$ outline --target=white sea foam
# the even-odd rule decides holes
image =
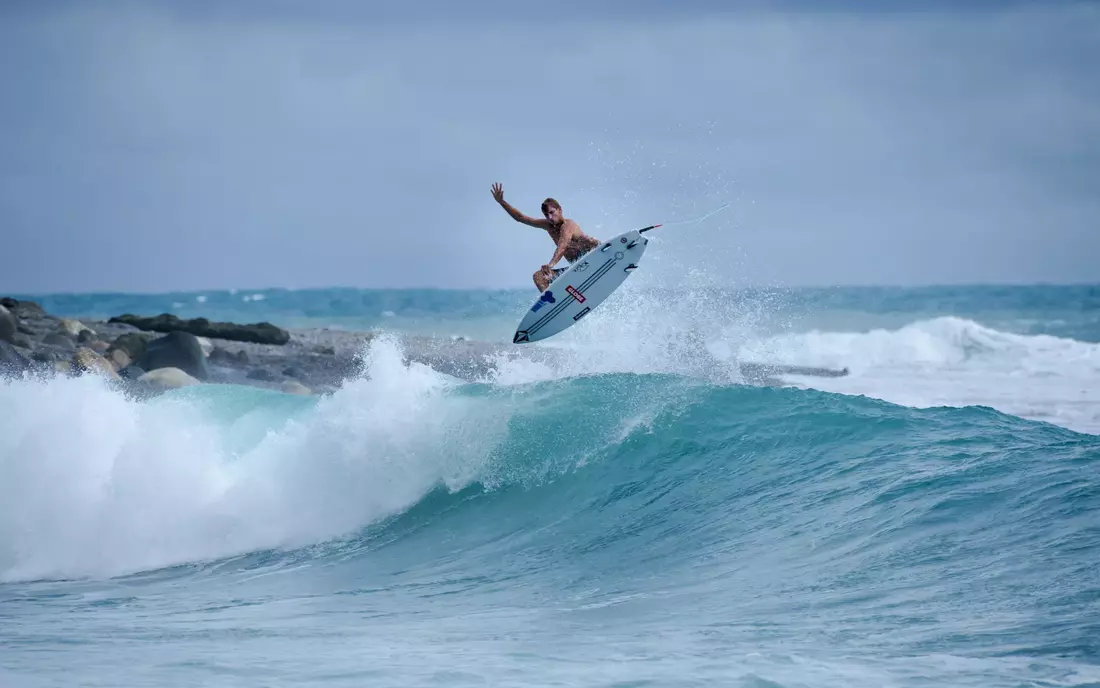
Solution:
[[[553,338],[530,345],[519,346],[493,360],[495,371],[489,379],[502,385],[583,375],[611,373],[669,373],[701,378],[721,385],[744,381],[736,362],[715,356],[711,349],[712,341],[741,342],[754,335],[758,320],[765,311],[766,303],[737,301],[718,291],[681,289],[673,301],[657,291],[630,289],[617,291],[581,322]]]
[[[451,382],[423,365],[402,365],[400,348],[382,337],[367,352],[367,377],[351,380],[331,398],[304,401],[297,413],[272,414],[259,399],[246,399],[245,412],[227,422],[211,415],[209,405],[180,393],[144,403],[128,400],[94,376],[0,383],[0,580],[116,574],[274,547],[303,545],[339,536],[413,504],[437,484],[459,487],[473,480],[498,440],[507,435],[507,411],[487,402],[443,393]],[[268,394],[261,390],[221,388],[230,394]]]
[[[740,360],[849,369],[849,376],[834,378],[787,376],[790,381],[825,391],[864,395],[912,407],[983,405],[1014,415],[1058,424],[1081,432],[1100,433],[1100,344],[1044,335],[1022,335],[998,331],[963,318],[945,317],[915,322],[897,329],[859,332],[810,332],[776,336],[746,341],[735,350]]]
[[[1100,433],[1100,344],[1046,335],[1024,335],[1001,331],[967,319],[949,316],[917,321],[895,329],[873,329],[862,331],[790,331],[762,336],[760,332],[778,329],[768,316],[775,310],[766,298],[737,301],[723,292],[704,289],[677,291],[675,300],[630,288],[616,293],[586,320],[558,336],[534,346],[518,347],[493,359],[493,372],[487,379],[504,385],[590,374],[621,372],[683,374],[722,384],[743,383],[739,363],[756,363],[849,370],[848,376],[783,375],[779,378],[788,383],[838,393],[864,395],[912,407],[985,405],[1021,417],[1049,422],[1082,432]]]

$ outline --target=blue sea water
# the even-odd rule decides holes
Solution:
[[[104,319],[124,313],[147,315],[172,313],[182,318],[204,317],[235,322],[270,321],[285,327],[337,327],[362,330],[378,328],[423,334],[454,335],[511,342],[515,326],[537,293],[532,290],[336,289],[306,290],[270,289],[139,294],[111,293],[82,294],[12,295],[40,302],[48,312],[66,316]],[[782,328],[794,317],[802,327],[890,327],[942,316],[969,318],[995,329],[1023,334],[1046,334],[1089,342],[1100,342],[1100,285],[1038,285],[1030,286],[970,286],[761,289],[740,290],[664,288],[647,295],[652,302],[686,302],[690,305],[743,303],[774,322],[773,329]]]
[[[7,686],[529,686],[1100,686],[1100,288],[1035,286],[713,292],[623,298],[550,344],[576,354],[554,368],[517,352],[494,362],[494,375],[468,383],[404,361],[401,337],[379,336],[364,349],[365,373],[326,397],[296,397],[260,389],[215,385],[183,389],[149,401],[131,401],[92,377],[0,382],[0,685]],[[526,292],[261,291],[229,293],[36,297],[51,313],[101,317],[127,312],[439,334],[505,341],[531,295]],[[786,377],[789,387],[755,386],[719,372],[740,360],[848,367],[840,378]],[[698,317],[720,311],[718,326]]]

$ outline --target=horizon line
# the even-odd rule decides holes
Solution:
[[[147,291],[101,290],[72,291],[68,290],[36,292],[30,291],[0,291],[0,296],[21,300],[32,300],[36,298],[111,296],[143,296],[200,295],[222,293],[294,292],[299,293],[338,291],[410,292],[415,291],[442,292],[505,292],[534,290],[533,285],[495,287],[481,286],[468,287],[416,286],[394,287],[371,287],[344,285],[306,287],[285,287],[281,286],[201,288]],[[735,290],[758,289],[823,290],[836,289],[902,289],[1038,287],[1100,287],[1100,281],[1071,281],[1061,282],[1036,280],[1016,282],[985,281],[967,282],[935,282],[904,284],[878,283],[785,284],[779,283],[730,286]],[[711,287],[723,287],[718,282]]]

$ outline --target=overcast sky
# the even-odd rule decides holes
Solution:
[[[544,233],[512,222],[490,197],[490,185],[500,180],[508,200],[531,215],[545,196],[555,196],[586,231],[602,238],[634,227],[691,218],[728,201],[731,207],[704,224],[671,227],[649,247],[650,269],[717,282],[793,285],[1100,281],[1100,3],[1024,2],[917,3],[827,2],[702,2],[533,2],[426,0],[402,3],[154,0],[147,2],[5,2],[0,13],[0,292],[117,291],[284,287],[530,287],[530,274],[554,252]]]

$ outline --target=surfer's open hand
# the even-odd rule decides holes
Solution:
[[[492,186],[492,194],[495,200],[499,203],[504,203],[502,185],[499,183],[494,183]]]

